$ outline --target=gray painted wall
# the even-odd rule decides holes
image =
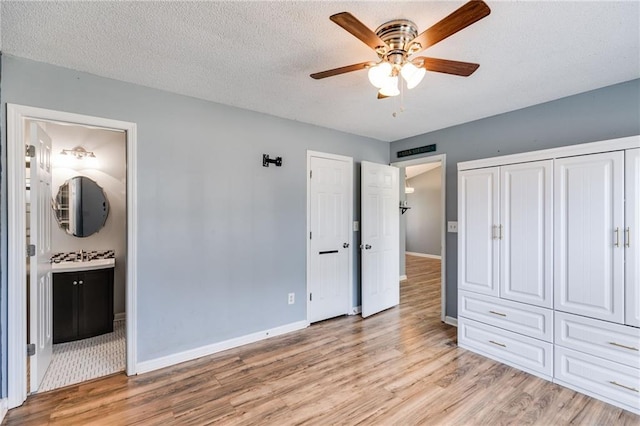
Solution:
[[[4,126],[6,102],[14,103],[134,122],[138,124],[138,250],[138,359],[144,361],[306,319],[306,153],[308,149],[350,156],[356,161],[355,219],[359,221],[359,160],[389,164],[388,143],[248,111],[5,55],[2,59],[2,114]],[[283,157],[283,167],[262,167],[262,153]],[[6,199],[2,210],[2,234],[6,235]],[[296,292],[296,304],[287,305],[288,292]],[[354,264],[358,264],[358,239],[353,246]],[[354,285],[359,305],[359,283],[356,278]],[[7,283],[3,273],[1,284],[4,293]],[[2,152],[6,146],[6,136],[2,134]],[[3,186],[2,197],[6,198],[6,190]],[[6,263],[6,250],[1,257]],[[3,170],[2,181],[7,181]]]
[[[436,143],[437,150],[433,155],[446,153],[446,221],[457,221],[457,163],[470,160],[505,155],[569,145],[636,135],[640,134],[640,79],[630,81],[542,104],[393,142],[390,148],[391,161],[397,161],[397,151]],[[448,233],[446,243],[446,316],[457,317],[457,234]]]
[[[411,209],[405,213],[406,219],[406,251],[441,256],[441,235],[442,217],[441,186],[442,182],[441,173],[442,168],[438,167],[407,180],[407,184],[414,188],[414,192],[406,195],[407,202]]]

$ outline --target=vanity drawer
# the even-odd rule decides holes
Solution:
[[[458,312],[460,316],[478,321],[549,342],[553,342],[553,311],[548,309],[505,300],[494,297],[464,291],[460,291]]]
[[[640,369],[634,368],[614,362],[565,348],[556,346],[555,353],[555,369],[554,380],[561,384],[565,383],[631,407],[636,413],[640,406]]]
[[[555,344],[600,357],[636,368],[640,368],[640,329],[565,313],[555,312]]]
[[[458,338],[459,344],[472,350],[476,349],[480,352],[520,367],[526,370],[532,370],[549,377],[553,375],[553,348],[552,344],[488,325],[464,318],[459,318],[458,327]]]

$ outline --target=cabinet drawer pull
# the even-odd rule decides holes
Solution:
[[[639,351],[639,349],[634,347],[624,345],[614,342],[609,342],[609,344],[615,346],[630,350],[637,351]]]
[[[504,317],[508,316],[506,314],[490,310],[489,313],[500,316]]]
[[[638,389],[620,384],[614,381],[609,381],[609,383],[619,387],[621,387],[628,390],[640,393],[640,392]]]
[[[495,345],[500,346],[506,348],[506,345],[501,343],[500,343],[490,340],[489,342]]]

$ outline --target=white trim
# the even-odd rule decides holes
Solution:
[[[402,275],[399,277],[399,281],[406,281],[408,279],[407,275]]]
[[[391,163],[391,165],[399,168],[404,167],[421,164],[435,162],[441,162],[441,213],[442,217],[441,232],[441,313],[441,321],[445,322],[446,312],[446,267],[447,263],[446,256],[447,219],[446,212],[446,154],[435,155],[422,157],[415,159]]]
[[[127,122],[7,103],[7,182],[8,204],[8,252],[7,256],[8,286],[8,408],[13,408],[22,404],[27,397],[26,364],[26,264],[24,255],[26,243],[25,175],[24,158],[25,154],[24,123],[27,119],[63,122],[126,131],[127,169],[127,258],[126,309],[129,314],[127,325],[127,374],[131,375],[136,373],[136,313],[137,215],[136,202],[137,138],[136,123]]]
[[[617,150],[621,150],[640,147],[640,135],[589,143],[585,143],[529,152],[515,154],[463,162],[458,163],[458,170],[464,170],[504,165],[516,163],[544,160],[554,158],[573,156],[597,153]]]
[[[362,310],[361,309],[361,305],[359,305],[357,306],[352,308],[350,313],[348,314],[351,315],[357,315],[361,314]]]
[[[348,219],[349,245],[351,249],[348,251],[349,277],[349,294],[348,299],[345,303],[345,314],[350,314],[355,303],[353,287],[354,287],[353,276],[353,252],[354,248],[353,221],[354,187],[354,162],[352,157],[307,150],[306,187],[307,198],[306,203],[306,215],[307,219],[306,234],[306,293],[305,297],[306,301],[306,318],[308,323],[310,321],[309,316],[309,297],[310,291],[309,287],[310,277],[310,269],[311,243],[309,237],[311,231],[310,208],[310,189],[311,179],[308,177],[311,169],[311,158],[316,157],[347,162],[348,164],[348,172],[350,176],[350,182],[348,194],[348,208],[347,217]]]
[[[441,259],[441,256],[439,255],[428,254],[424,253],[412,252],[405,251],[405,254],[414,256],[419,257],[429,258],[436,259]]]
[[[456,327],[458,327],[458,320],[459,319],[448,316],[446,316],[444,320],[444,323]]]
[[[4,399],[0,399],[0,425],[3,421],[5,416],[6,416],[8,409],[8,399],[6,398],[2,398]]]
[[[243,336],[212,344],[170,355],[138,363],[137,368],[139,374],[145,373],[202,357],[244,345],[256,342],[287,333],[300,330],[309,326],[308,321],[300,321],[257,332]]]

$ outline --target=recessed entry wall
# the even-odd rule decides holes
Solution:
[[[69,234],[59,226],[54,216],[52,226],[52,249],[54,253],[61,252],[105,250],[115,250],[116,264],[114,275],[114,314],[125,313],[126,238],[126,137],[123,132],[47,122],[39,122],[40,125],[52,139],[52,196],[55,200],[59,187],[67,180],[75,176],[86,176],[93,180],[103,189],[109,204],[109,213],[103,228],[96,233],[87,237],[77,237]],[[94,153],[96,158],[76,159],[73,155],[60,155],[62,149],[72,149],[78,146]]]
[[[406,229],[406,243],[405,248],[406,252],[437,256],[441,256],[442,208],[442,201],[441,190],[442,180],[440,163],[433,163],[434,167],[406,179],[406,186],[413,188],[413,192],[406,194],[407,205],[412,209],[405,211]],[[407,176],[411,176],[412,169],[421,166],[407,166],[406,170]]]

